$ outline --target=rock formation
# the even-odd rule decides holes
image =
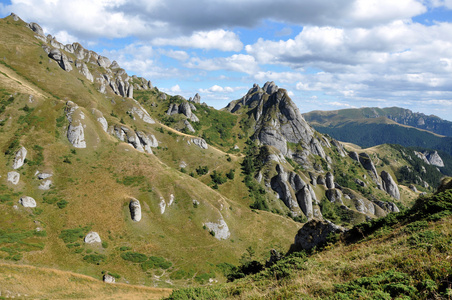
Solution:
[[[398,200],[400,200],[400,193],[397,185],[390,174],[388,172],[384,171],[381,172],[382,185],[382,189],[388,193],[389,195]]]
[[[222,217],[216,222],[207,222],[204,224],[209,232],[213,232],[212,234],[216,239],[220,240],[224,240],[229,238],[230,236],[230,232],[227,224]]]
[[[98,233],[93,231],[91,232],[90,232],[85,236],[84,241],[85,243],[90,244],[97,243],[101,243],[101,239]]]
[[[184,114],[190,121],[195,122],[199,122],[199,120],[197,116],[192,112],[192,108],[188,102],[184,101],[182,104],[178,104],[174,103],[170,105],[167,111],[167,115]]]
[[[33,208],[37,206],[35,199],[31,198],[33,197],[26,196],[24,196],[20,198],[19,203],[20,204],[24,207],[28,207]]]
[[[208,145],[206,141],[204,139],[200,138],[193,138],[191,139],[191,143],[192,143],[196,145],[202,149],[208,149]]]
[[[19,183],[20,177],[20,173],[19,173],[15,171],[10,171],[12,172],[8,172],[7,177],[7,181],[13,183],[11,184],[17,185]]]
[[[103,276],[103,282],[108,283],[115,283],[115,277],[112,276],[107,273],[106,272]]]
[[[345,229],[332,223],[331,221],[325,220],[312,219],[308,222],[300,229],[295,237],[294,243],[296,248],[304,249],[309,250],[316,246],[320,245],[326,242],[327,238],[330,233],[341,233],[345,232]]]
[[[82,110],[75,103],[71,101],[67,101],[66,106],[66,116],[69,122],[69,125],[67,131],[67,136],[68,140],[74,147],[79,148],[86,148],[86,144],[84,132],[84,125],[82,120],[84,120],[85,116]]]
[[[327,188],[330,189],[335,188],[334,181],[334,177],[332,173],[330,172],[329,171],[326,175],[325,183]]]
[[[141,206],[139,200],[133,198],[130,200],[129,207],[132,221],[139,222],[141,219]]]
[[[16,153],[13,163],[12,167],[13,169],[17,169],[23,166],[27,153],[27,152],[26,148],[22,146]]]

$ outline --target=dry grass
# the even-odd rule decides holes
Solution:
[[[74,298],[81,299],[158,299],[167,296],[171,293],[171,289],[155,288],[130,285],[121,283],[111,284],[104,283],[91,277],[70,272],[47,268],[37,267],[26,265],[17,265],[4,263],[0,263],[0,280],[1,284],[0,288],[1,296],[35,298],[60,299]]]

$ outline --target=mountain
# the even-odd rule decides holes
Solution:
[[[386,118],[399,124],[429,131],[444,136],[452,137],[452,122],[440,118],[434,115],[430,115],[428,116],[422,113],[412,112],[411,110],[397,107],[381,108],[372,107],[372,108],[364,107],[366,108],[337,110],[331,111],[314,111],[303,115],[311,124],[326,125],[336,125],[342,122],[346,121],[366,119],[371,119]]]
[[[417,147],[442,151],[452,156],[452,137],[447,136],[445,137],[426,130],[400,124],[390,118],[406,123],[413,123],[413,117],[421,114],[407,114],[406,118],[396,114],[391,115],[391,111],[408,111],[396,108],[379,109],[375,108],[363,108],[361,109],[349,109],[333,111],[314,111],[303,115],[307,121],[318,131],[331,136],[341,141],[353,143],[365,147],[370,147],[386,143],[397,144],[407,147]],[[425,117],[426,123],[420,127],[433,128],[436,132],[438,128],[443,128],[441,132],[447,133],[446,128],[450,122],[434,117]],[[387,112],[388,116],[379,115],[379,113]],[[430,125],[426,127],[427,123],[436,125]]]
[[[386,145],[367,149],[343,144],[314,130],[305,120],[285,90],[268,81],[261,87],[256,84],[240,99],[233,101],[224,110],[217,110],[202,102],[198,94],[187,100],[181,96],[164,94],[147,79],[128,74],[118,64],[76,43],[63,45],[50,35],[45,36],[39,24],[25,22],[13,14],[0,20],[0,159],[0,260],[7,265],[1,272],[19,274],[28,268],[37,276],[23,276],[38,287],[34,290],[21,288],[15,280],[0,288],[9,290],[8,297],[26,294],[39,298],[54,289],[56,299],[70,296],[102,298],[110,297],[111,289],[96,288],[100,294],[94,296],[86,288],[77,295],[77,284],[55,290],[53,281],[40,280],[51,274],[65,278],[75,272],[74,281],[81,281],[84,276],[117,283],[117,289],[134,291],[141,298],[140,286],[167,288],[208,285],[228,280],[225,272],[241,262],[244,255],[263,261],[275,250],[286,252],[305,223],[315,219],[343,228],[350,228],[362,222],[379,218],[411,206],[419,194],[432,192],[442,174],[428,159],[431,155]],[[157,295],[168,294],[169,290],[155,291]]]

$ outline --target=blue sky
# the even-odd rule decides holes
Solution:
[[[385,107],[398,106],[452,120],[452,0],[287,0],[283,1],[269,0],[104,0],[100,1],[86,0],[71,1],[63,0],[14,0],[0,2],[0,12],[3,18],[13,12],[27,22],[38,22],[45,31],[64,43],[80,42],[83,46],[117,61],[130,75],[135,74],[151,80],[159,89],[171,94],[178,94],[188,98],[199,92],[202,101],[217,108],[225,107],[228,102],[242,97],[255,82],[262,86],[267,81],[275,81],[277,85],[288,90],[289,94],[302,112],[369,106]]]

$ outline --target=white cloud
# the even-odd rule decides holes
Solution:
[[[230,87],[228,86],[224,87],[217,85],[213,85],[213,86],[207,89],[199,89],[199,92],[204,93],[232,93],[238,90],[243,90],[247,88],[245,87]]]
[[[172,50],[161,50],[160,52],[164,55],[177,60],[181,61],[185,61],[189,59],[189,56],[187,52],[178,50],[174,50],[170,49]]]
[[[253,56],[240,54],[235,54],[229,57],[219,57],[208,59],[192,58],[185,66],[189,68],[195,68],[204,70],[208,71],[223,70],[246,73],[247,74],[252,74],[258,72],[259,67],[256,61]]]
[[[181,47],[206,49],[207,50],[216,49],[224,51],[240,51],[243,47],[243,45],[239,38],[235,33],[230,31],[226,31],[222,29],[207,31],[199,31],[194,33],[190,36],[184,36],[173,38],[158,38],[153,40],[151,44],[159,46],[164,46],[168,45]]]

